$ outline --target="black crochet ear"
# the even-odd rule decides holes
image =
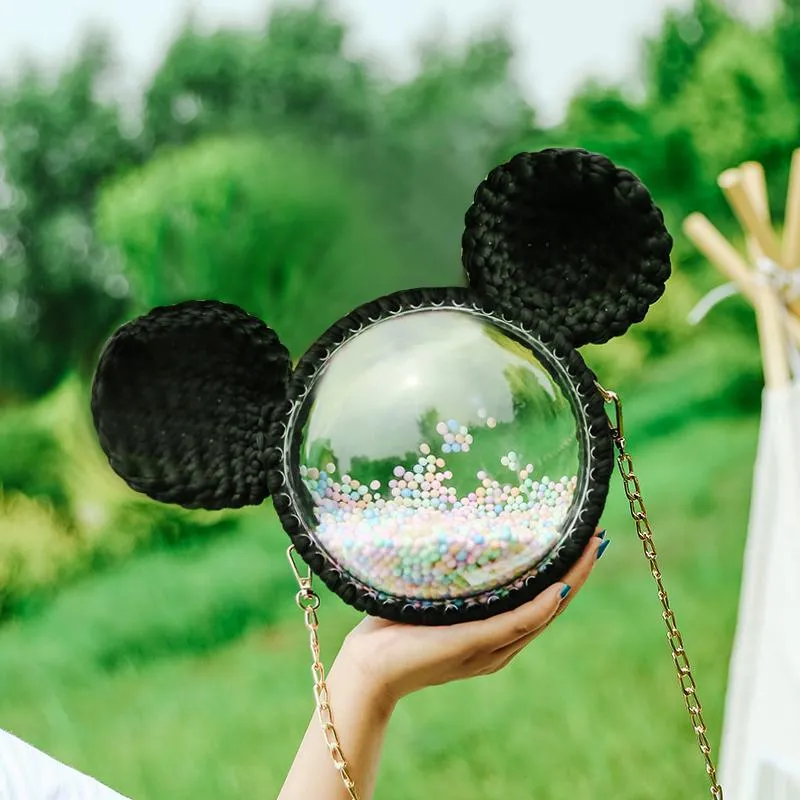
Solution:
[[[92,392],[92,413],[99,440],[114,471],[134,489],[154,499],[191,508],[218,509],[260,504],[268,495],[265,470],[266,435],[274,407],[284,399],[291,370],[289,354],[276,335],[265,323],[235,306],[212,301],[194,301],[158,308],[120,328],[107,343],[96,371]]]
[[[629,171],[615,166],[607,157],[578,149],[548,149],[533,153],[522,153],[492,171],[478,188],[468,213],[462,243],[462,259],[470,285],[525,322],[544,317],[577,347],[590,343],[602,343],[625,332],[632,324],[643,320],[650,306],[661,296],[670,273],[671,237],[665,227],[663,216],[643,184]]]

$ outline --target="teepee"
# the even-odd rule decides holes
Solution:
[[[702,214],[691,214],[684,222],[684,232],[713,265],[717,267],[755,308],[765,377],[761,422],[735,642],[730,664],[721,749],[721,782],[726,800],[800,800],[800,356],[800,148],[793,156],[782,242],[771,225],[763,167],[753,161],[723,172],[718,181],[746,235],[746,253],[740,253]]]

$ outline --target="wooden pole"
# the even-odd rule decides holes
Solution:
[[[778,388],[788,386],[791,381],[786,338],[786,330],[782,317],[787,313],[776,290],[764,282],[756,280],[754,285],[756,297],[755,307],[765,385],[769,388]],[[771,228],[767,187],[763,167],[756,162],[748,162],[740,167],[739,173],[742,185],[754,212],[764,224]],[[751,261],[755,263],[764,256],[763,250],[753,235],[747,235],[747,244]]]
[[[755,306],[765,384],[769,388],[781,388],[789,385],[791,381],[785,338],[785,327],[781,318],[787,312],[774,290],[766,284],[755,284],[756,302]]]
[[[718,183],[727,198],[745,233],[750,235],[755,239],[764,255],[779,265],[782,259],[780,245],[777,237],[767,218],[758,213],[746,188],[742,172],[737,169],[730,169],[725,171],[719,176]]]
[[[758,248],[759,254],[768,257],[775,265],[785,267],[778,238],[770,223],[765,181],[763,179],[763,167],[760,175],[755,174],[760,167],[755,167],[751,166],[745,169],[729,169],[721,174],[718,181],[741,225],[745,234],[753,239]],[[787,303],[792,312],[800,318],[800,299]]]
[[[734,282],[743,296],[756,308],[761,302],[752,271],[746,261],[709,220],[703,214],[693,213],[686,218],[683,224],[683,229],[687,236],[707,259],[714,266],[728,279]],[[800,321],[791,315],[786,322],[792,339],[800,345]]]
[[[791,381],[786,335],[800,346],[800,300],[789,304],[792,313],[788,313],[778,290],[763,280],[703,214],[691,214],[684,222],[683,228],[687,236],[715,267],[736,284],[743,296],[751,302],[756,312],[765,383],[768,388],[786,387]],[[754,265],[764,258],[785,269],[800,268],[800,148],[793,155],[787,204],[787,218],[782,245],[771,223],[767,187],[763,166],[756,162],[746,162],[738,168],[724,171],[718,178],[718,184],[725,195],[745,234],[749,256]]]
[[[767,225],[771,225],[766,178],[763,166],[758,162],[744,162],[739,169],[744,187],[756,212],[764,221]]]
[[[754,285],[754,276],[746,261],[711,222],[702,213],[693,213],[686,218],[683,224],[683,230],[687,236],[707,259],[713,265],[727,278],[735,283],[742,295],[754,305],[757,301]]]
[[[782,258],[784,264],[787,268],[794,269],[800,268],[800,147],[794,151],[791,163],[790,176],[784,224]]]

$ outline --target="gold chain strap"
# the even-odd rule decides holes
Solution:
[[[611,425],[613,440],[618,452],[617,462],[624,484],[624,488],[638,535],[643,545],[644,553],[657,586],[659,599],[663,609],[662,614],[667,630],[667,636],[687,710],[703,757],[710,784],[710,795],[716,800],[723,800],[723,791],[718,782],[710,744],[707,735],[707,727],[702,714],[702,708],[697,692],[697,687],[680,632],[663,583],[651,526],[642,497],[638,478],[635,474],[632,459],[625,446],[622,409],[622,403],[617,395],[596,384],[605,401],[614,405],[616,420]]]
[[[312,587],[312,572],[308,570],[306,576],[301,575],[294,560],[295,549],[293,545],[287,549],[287,555],[293,571],[300,587],[295,598],[296,603],[303,612],[305,625],[309,635],[309,641],[312,658],[312,665],[311,669],[314,681],[314,694],[317,716],[335,768],[339,773],[351,800],[360,800],[358,795],[335,728],[328,690],[325,678],[325,670],[321,660],[318,633],[319,620],[316,613],[321,600]]]
[[[625,446],[622,410],[622,403],[617,395],[596,384],[604,400],[615,407],[615,423],[610,423],[614,442],[618,452],[617,462],[622,478],[632,517],[653,577],[658,589],[658,596],[663,609],[662,616],[667,629],[667,634],[685,703],[704,761],[710,784],[710,793],[714,800],[723,800],[723,791],[718,782],[710,744],[695,681],[682,638],[662,580],[652,531],[631,457]],[[314,693],[317,715],[335,767],[339,773],[351,800],[359,800],[334,724],[325,677],[325,671],[320,659],[317,610],[321,600],[312,587],[312,574],[309,568],[306,576],[301,576],[294,559],[294,545],[287,549],[287,555],[300,588],[295,598],[298,606],[303,612],[312,654],[312,673],[314,680]]]

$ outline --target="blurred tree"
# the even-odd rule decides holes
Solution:
[[[393,251],[378,221],[372,218],[367,198],[358,184],[317,148],[275,139],[233,137],[204,140],[183,148],[165,150],[143,167],[109,186],[102,194],[98,206],[98,228],[103,241],[120,253],[126,276],[130,281],[138,311],[191,298],[212,298],[237,304],[268,321],[297,356],[336,319],[360,303],[405,285],[408,273],[394,259]],[[411,276],[410,281],[420,281],[421,275]]]
[[[29,65],[15,85],[0,90],[0,129],[2,133],[0,156],[0,389],[5,395],[34,396],[51,389],[66,371],[84,362],[88,344],[95,342],[118,314],[127,292],[113,261],[95,242],[90,218],[96,189],[105,178],[124,169],[137,158],[136,145],[124,135],[118,107],[101,101],[100,94],[110,66],[109,51],[103,38],[90,37],[76,60],[51,83]]]
[[[96,36],[52,84],[30,68],[0,93],[0,392],[30,395],[44,392],[76,364],[89,364],[107,330],[122,316],[160,299],[219,292],[252,308],[246,282],[264,280],[257,304],[272,321],[292,307],[332,316],[384,290],[460,282],[458,249],[464,214],[476,185],[490,167],[518,150],[570,143],[598,150],[637,172],[653,190],[674,231],[688,208],[719,215],[724,203],[713,181],[720,169],[745,158],[759,158],[778,175],[800,125],[796,105],[798,0],[786,0],[774,33],[748,29],[714,0],[696,0],[689,11],[668,11],[657,35],[643,44],[643,96],[590,81],[574,96],[563,125],[543,131],[513,78],[513,49],[503,32],[489,31],[460,50],[445,51],[437,41],[421,46],[419,74],[401,85],[392,84],[346,53],[346,29],[325,2],[277,8],[261,31],[204,33],[190,22],[173,43],[145,95],[141,136],[127,137],[119,107],[102,100],[112,86],[109,47]],[[99,185],[114,182],[100,208],[105,241],[96,240],[92,212]],[[127,181],[116,179],[160,148],[166,151]],[[330,304],[315,306],[301,285],[325,292]],[[315,328],[302,328],[286,334],[298,347]],[[690,267],[689,251],[678,236],[678,256]],[[284,323],[295,327],[303,315],[293,314]],[[294,136],[306,144],[293,149],[286,142]],[[222,219],[237,236],[224,236]]]
[[[533,113],[509,74],[513,50],[506,37],[493,32],[470,44],[463,52],[444,53],[439,42],[423,45],[418,76],[396,87],[378,78],[368,65],[345,54],[346,27],[335,19],[327,2],[316,2],[308,7],[281,7],[274,11],[264,32],[219,31],[205,36],[189,23],[171,48],[146,94],[146,134],[150,144],[185,143],[201,135],[248,131],[269,136],[298,133],[309,142],[320,142],[341,164],[371,186],[376,212],[393,221],[396,248],[405,251],[407,259],[427,260],[431,284],[446,282],[454,273],[465,209],[476,184],[495,160],[511,154],[512,143],[533,128]]]
[[[669,295],[657,305],[644,325],[635,327],[623,343],[613,343],[598,356],[614,374],[624,375],[639,362],[688,344],[692,337],[685,320],[694,298],[719,280],[681,233],[680,223],[689,211],[700,210],[710,215],[720,227],[733,229],[735,224],[715,180],[720,171],[750,158],[764,161],[771,179],[785,171],[785,161],[798,117],[788,97],[783,72],[769,34],[746,26],[714,0],[697,0],[689,11],[668,10],[657,35],[646,42],[643,55],[643,93],[638,97],[620,87],[589,81],[572,98],[558,139],[606,154],[639,175],[651,190],[677,240],[673,255],[681,270],[671,278]],[[741,323],[747,308],[728,306],[729,322]]]
[[[564,139],[592,151],[601,152],[639,174],[646,182],[652,183],[654,173],[660,170],[662,158],[660,137],[654,129],[652,116],[648,114],[645,106],[629,97],[620,87],[589,81],[581,87],[570,101],[562,128]]]
[[[734,17],[716,0],[697,0],[689,11],[670,10],[665,14],[659,34],[644,43],[644,95],[637,98],[617,87],[588,82],[572,99],[560,134],[563,140],[603,152],[638,173],[654,193],[674,229],[690,208],[732,221],[715,180],[720,171],[750,158],[764,162],[775,198],[783,195],[781,178],[800,123],[800,116],[791,96],[791,82],[783,65],[791,61],[792,14],[785,12],[778,33],[785,41],[784,63],[769,31],[752,28]],[[678,251],[684,259],[691,253],[678,235]],[[798,4],[798,0],[786,0],[787,7]]]
[[[534,111],[526,101],[512,73],[513,49],[506,35],[489,30],[460,50],[444,51],[440,42],[425,42],[420,48],[420,69],[414,78],[385,92],[375,134],[355,152],[365,166],[380,206],[404,239],[397,246],[411,258],[424,258],[431,264],[428,285],[452,284],[459,279],[458,256],[464,215],[477,185],[494,165],[514,154],[521,138],[543,144],[545,134],[537,125]],[[408,252],[411,242],[416,250]]]
[[[716,0],[695,0],[690,9],[667,9],[657,35],[644,40],[642,52],[642,95],[636,98],[620,88],[590,81],[578,91],[571,101],[562,131],[565,138],[590,149],[605,153],[638,174],[656,195],[669,221],[676,222],[686,213],[687,205],[705,210],[721,207],[721,201],[701,162],[697,136],[703,132],[689,127],[681,116],[688,84],[699,85],[701,93],[706,87],[706,74],[699,78],[697,74],[706,51],[717,42],[723,43],[744,27]]]
[[[511,139],[533,131],[535,116],[533,110],[524,99],[511,74],[514,52],[506,35],[499,31],[491,31],[472,41],[460,52],[442,50],[440,42],[427,42],[420,47],[420,70],[413,79],[394,88],[388,95],[386,121],[389,131],[411,151],[420,152],[434,148],[447,152],[453,160],[465,158],[496,159],[513,154],[508,149],[516,143]]]
[[[660,30],[656,36],[644,41],[643,65],[649,101],[655,104],[669,104],[675,101],[685,85],[692,78],[699,56],[722,32],[726,32],[731,26],[737,24],[724,6],[717,0],[694,0],[691,9],[668,9],[665,13]]]
[[[77,59],[51,85],[31,67],[3,93],[0,111],[5,148],[0,167],[0,258],[4,259],[0,289],[1,390],[29,396],[46,392],[74,365],[90,364],[100,342],[115,321],[130,313],[131,291],[114,248],[106,249],[95,238],[91,213],[98,185],[140,163],[159,147],[182,145],[207,136],[302,137],[320,152],[303,154],[319,166],[323,160],[339,163],[339,189],[348,197],[347,179],[363,185],[368,198],[356,206],[364,230],[381,228],[384,245],[373,249],[358,299],[371,299],[380,287],[453,284],[459,281],[458,249],[464,213],[476,183],[523,132],[533,131],[533,115],[510,76],[511,47],[500,34],[488,35],[459,53],[444,55],[430,44],[423,54],[420,75],[403,86],[391,86],[344,52],[346,28],[333,17],[324,1],[306,8],[282,7],[273,12],[263,32],[222,31],[205,35],[190,23],[177,38],[146,92],[141,136],[127,138],[119,107],[102,99],[113,88],[109,47],[102,38],[90,38]],[[133,205],[118,193],[120,221]],[[302,280],[296,263],[285,265],[291,280]],[[274,218],[283,198],[272,194],[270,213]],[[297,204],[298,230],[308,221]],[[154,293],[135,297],[137,308]],[[285,192],[291,177],[279,181]],[[192,188],[191,176],[179,170]]]
[[[374,113],[374,81],[366,66],[344,54],[345,26],[332,17],[325,2],[315,2],[309,7],[278,7],[272,14],[264,31],[221,30],[205,36],[190,22],[173,43],[146,94],[145,131],[151,145],[189,141],[198,135],[251,129],[273,134],[291,126],[325,138],[358,135],[370,126]]]
[[[740,25],[728,29],[725,36],[713,41],[699,57],[693,77],[685,85],[678,96],[673,112],[675,126],[684,130],[690,135],[702,165],[703,180],[712,185],[721,171],[749,159],[761,161],[770,175],[772,165],[783,171],[798,127],[798,110],[789,97],[783,67],[769,36],[762,32]]]

